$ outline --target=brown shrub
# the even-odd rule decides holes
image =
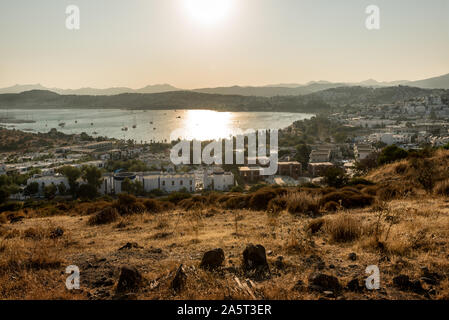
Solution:
[[[414,189],[413,186],[402,184],[398,182],[399,183],[391,183],[383,185],[378,189],[377,193],[377,197],[382,201],[387,201],[405,197],[416,194]]]
[[[271,213],[275,213],[276,214],[281,212],[287,208],[287,199],[284,197],[277,197],[275,198],[270,200],[267,207],[267,211]]]
[[[43,230],[31,227],[23,231],[23,237],[25,238],[29,238],[35,240],[39,240],[43,238],[45,236]]]
[[[306,231],[310,231],[313,235],[314,234],[321,230],[325,223],[325,220],[322,218],[316,218],[318,219],[314,219],[309,222],[306,228]]]
[[[403,174],[407,171],[408,167],[409,166],[405,163],[398,163],[395,168],[396,169],[394,169],[397,174]]]
[[[433,190],[435,194],[445,196],[449,196],[449,179],[445,180],[444,180],[437,183],[436,184]]]
[[[202,209],[207,206],[206,205],[208,202],[208,198],[204,196],[194,196],[191,198],[185,199],[180,201],[178,205],[182,208],[186,210],[193,210]]]
[[[325,202],[323,209],[327,212],[333,212],[337,211],[340,207],[339,203],[338,203],[334,201],[330,201],[326,203]]]
[[[144,201],[143,204],[145,207],[147,212],[152,213],[158,213],[162,211],[162,209],[163,209],[161,204],[160,201],[152,199],[148,199]]]
[[[319,214],[320,206],[320,201],[318,197],[304,192],[297,193],[292,193],[286,196],[287,204],[287,208],[288,212],[292,214],[296,214],[301,213],[309,215],[315,215]]]
[[[99,225],[108,224],[114,222],[118,220],[120,216],[119,213],[116,208],[110,207],[102,210],[97,213],[89,218],[88,223],[90,225]]]
[[[362,232],[362,228],[358,220],[351,216],[347,214],[340,214],[334,217],[336,218],[326,220],[325,227],[325,231],[330,237],[331,241],[336,242],[348,242],[353,241],[357,239],[361,236]]]
[[[372,196],[358,192],[358,190],[354,191],[350,191],[349,189],[344,190],[342,189],[341,191],[333,192],[324,196],[321,200],[321,202],[323,205],[331,201],[339,203],[345,208],[349,209],[350,208],[355,208],[364,207],[372,204],[374,200]]]
[[[160,206],[161,204],[162,211],[168,211],[173,210],[175,209],[175,205],[172,203],[168,201],[160,201]]]
[[[132,195],[122,193],[118,195],[118,199],[114,202],[113,207],[117,210],[120,215],[128,215],[132,214],[143,213],[146,209],[144,205],[140,202],[137,199],[137,198]]]
[[[252,194],[248,204],[249,205],[249,209],[261,211],[263,210],[267,210],[268,204],[271,200],[279,196],[285,195],[287,193],[287,189],[283,188],[277,188],[265,187],[260,189]]]
[[[366,187],[366,185],[362,190],[361,188],[361,192],[368,195],[373,196],[373,197],[377,195],[378,187],[374,186],[370,186]]]
[[[248,208],[250,199],[251,199],[251,196],[247,195],[239,195],[235,196],[230,197],[224,202],[223,207],[226,209],[232,210],[239,209],[244,209]]]

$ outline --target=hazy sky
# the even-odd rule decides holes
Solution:
[[[189,10],[186,2],[202,0],[0,0],[0,88],[16,84],[40,83],[45,86],[67,88],[125,86],[137,88],[150,84],[167,83],[183,88],[237,85],[262,85],[276,83],[303,83],[313,80],[344,81],[359,81],[373,78],[380,81],[401,80],[416,80],[449,73],[449,0],[443,0],[255,0],[212,0],[232,2],[230,9],[215,19],[214,9],[210,19],[205,19],[201,5]],[[365,28],[366,7],[372,4],[380,6],[381,30],[370,31]],[[67,30],[65,9],[68,4],[78,5],[81,13],[81,28],[77,31]]]

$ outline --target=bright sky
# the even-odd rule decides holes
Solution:
[[[168,83],[181,88],[192,88],[237,85],[262,85],[278,83],[304,83],[314,80],[355,82],[373,78],[380,81],[401,80],[416,80],[449,73],[449,0],[340,0],[84,0],[1,0],[0,5],[0,87],[21,84],[40,83],[44,86],[66,88],[124,86],[138,88],[149,84]],[[370,31],[365,28],[366,6],[376,3],[380,8],[381,30]],[[66,5],[79,5],[81,17],[81,27],[79,31],[68,30],[65,25]]]

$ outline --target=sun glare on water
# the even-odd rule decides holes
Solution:
[[[192,18],[201,23],[208,24],[214,24],[219,22],[225,19],[229,14],[234,4],[234,0],[183,0],[186,9]]]

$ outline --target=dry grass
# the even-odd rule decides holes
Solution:
[[[355,218],[349,214],[345,213],[341,213],[326,220],[324,228],[326,233],[330,238],[331,242],[350,242],[359,239],[362,234],[363,229],[361,224],[358,219]]]
[[[285,196],[286,204],[287,211],[292,214],[303,214],[311,216],[318,215],[320,211],[320,197],[306,192],[297,192],[291,193]]]
[[[194,210],[176,209],[162,212],[120,216],[116,223],[89,226],[85,216],[57,216],[43,219],[31,218],[19,223],[0,226],[0,299],[70,299],[87,298],[88,293],[95,299],[110,299],[121,267],[125,264],[137,266],[148,283],[137,294],[138,299],[253,299],[251,295],[236,284],[235,276],[243,282],[247,277],[239,271],[243,251],[248,243],[261,244],[266,248],[272,277],[256,284],[252,291],[257,299],[319,299],[323,294],[293,287],[301,279],[307,287],[307,275],[318,271],[319,259],[324,263],[322,272],[338,276],[343,285],[356,276],[364,277],[364,270],[367,265],[377,264],[381,270],[385,293],[367,292],[362,295],[344,290],[343,296],[347,299],[421,299],[425,297],[399,291],[390,285],[392,277],[404,272],[414,279],[419,279],[421,266],[427,266],[444,277],[432,298],[443,299],[449,296],[448,278],[449,274],[449,203],[443,198],[426,198],[414,200],[395,200],[374,208],[345,210],[315,220],[306,215],[293,215],[281,210],[274,213],[244,209],[228,210],[209,205],[202,209]],[[199,269],[202,253],[215,248],[222,248],[225,253],[224,271],[216,274]],[[65,290],[65,267],[72,264],[80,266],[83,292]],[[187,286],[176,296],[168,287],[179,264],[186,266]],[[321,196],[303,192],[285,196],[286,200],[302,203],[305,198],[316,204]],[[65,230],[64,235],[57,239],[48,238],[48,232],[58,225]],[[94,284],[103,277],[113,280],[111,286],[99,287]],[[117,250],[128,243],[138,243],[138,247],[125,250]],[[349,252],[357,252],[357,262],[349,261]],[[283,256],[284,268],[278,269],[277,256]],[[104,290],[111,294],[103,297]],[[235,268],[236,272],[226,270]]]

